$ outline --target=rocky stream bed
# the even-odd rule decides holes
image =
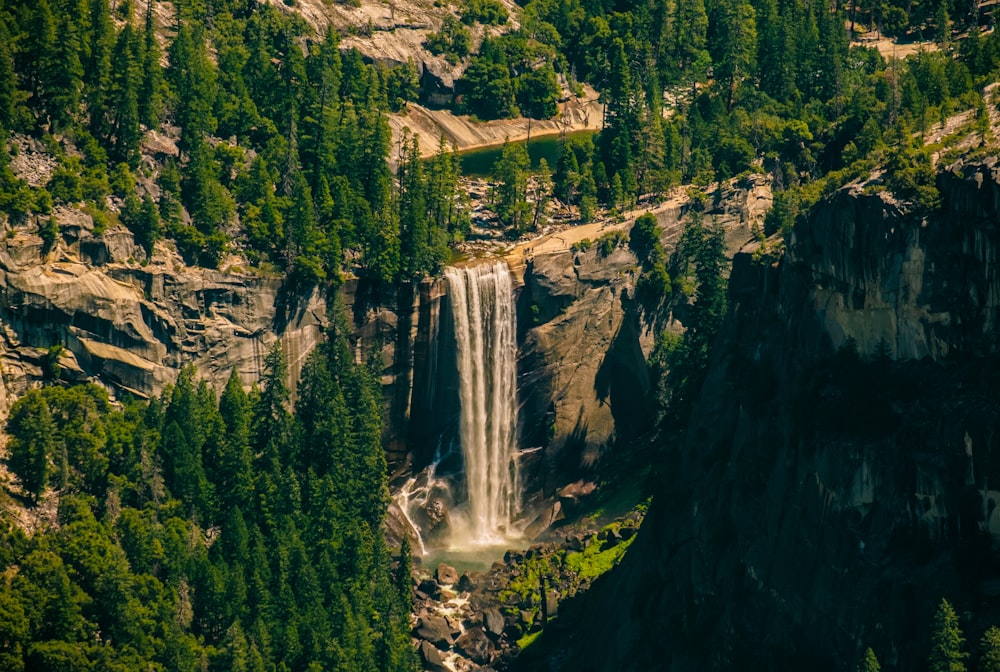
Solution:
[[[432,672],[483,672],[507,670],[522,648],[531,644],[546,627],[557,627],[560,605],[588,589],[594,580],[619,562],[631,544],[644,516],[645,506],[640,507],[599,530],[596,525],[578,524],[569,529],[556,532],[550,540],[525,549],[508,551],[487,570],[461,572],[444,561],[433,567],[423,565],[418,558],[412,574],[414,587],[412,640],[419,653],[423,669]]]

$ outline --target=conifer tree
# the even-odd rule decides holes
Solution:
[[[311,286],[325,279],[326,275],[322,264],[321,255],[323,244],[322,235],[316,217],[311,193],[304,174],[299,170],[295,170],[292,180],[292,190],[289,209],[285,218],[286,240],[286,260],[287,268],[295,280],[305,286]]]
[[[110,91],[112,83],[112,56],[115,45],[115,32],[110,13],[109,0],[89,0],[88,14],[89,22],[89,33],[86,37],[85,58],[83,65],[83,80],[86,92],[86,100],[90,123],[90,132],[101,141],[107,141],[110,134],[110,125],[109,118],[112,113],[110,97]],[[116,66],[126,65],[120,62]]]
[[[204,31],[200,28],[193,29],[185,22],[181,22],[169,52],[170,65],[166,73],[175,99],[174,110],[177,123],[181,128],[181,150],[187,152],[192,152],[204,135],[215,130],[216,121],[212,113],[215,97],[216,73],[207,52]]]
[[[744,0],[724,0],[718,5],[719,18],[718,35],[714,57],[716,79],[723,85],[727,102],[727,110],[731,111],[735,101],[736,92],[742,82],[756,72],[756,62],[757,40],[755,12],[753,6]]]
[[[279,340],[272,346],[265,360],[264,374],[259,396],[252,408],[251,433],[251,443],[256,454],[262,456],[264,469],[274,471],[280,463],[280,458],[288,437],[290,428],[290,417],[288,406],[290,394],[286,382],[288,375],[285,357]]]
[[[23,93],[18,89],[17,74],[15,70],[12,48],[12,36],[2,16],[0,16],[0,133],[5,130],[12,130],[16,128],[20,120]]]
[[[138,110],[140,123],[149,128],[154,128],[159,118],[163,102],[163,75],[160,63],[160,50],[156,35],[153,17],[153,9],[155,5],[155,0],[148,0],[142,35],[141,66],[141,80],[138,98]]]
[[[235,368],[231,374],[219,402],[219,411],[225,427],[225,434],[220,450],[219,461],[215,468],[216,479],[215,483],[220,505],[220,511],[224,518],[227,511],[237,510],[249,502],[253,485],[252,462],[253,457],[250,447],[250,412],[249,399],[244,391]]]
[[[427,217],[427,184],[424,177],[423,162],[420,156],[418,143],[415,137],[409,140],[404,136],[404,150],[399,162],[397,177],[399,188],[400,252],[402,277],[409,279],[418,278],[436,269],[431,253],[431,235]]]
[[[964,662],[968,657],[968,653],[961,651],[965,641],[960,628],[958,617],[950,603],[943,597],[936,611],[931,636],[931,651],[928,662],[930,672],[963,672],[967,669]]]
[[[63,131],[76,119],[79,112],[84,71],[79,56],[81,49],[81,38],[76,21],[66,13],[59,16],[57,23],[58,38],[54,43],[51,52],[43,55],[41,65],[43,81],[40,99],[44,113],[51,125],[51,131]]]
[[[859,663],[857,669],[858,672],[880,672],[881,668],[874,652],[870,647],[866,649],[863,657]]]
[[[141,135],[140,130],[140,113],[139,98],[141,79],[141,65],[138,52],[139,46],[137,37],[131,23],[127,23],[119,34],[112,57],[112,82],[108,96],[111,106],[109,111],[110,157],[115,163],[125,163],[134,169],[138,166]]]
[[[34,389],[14,404],[7,422],[7,431],[11,436],[8,445],[8,466],[17,477],[23,489],[37,502],[49,482],[50,460],[55,447],[55,428],[49,408],[40,390]]]
[[[438,151],[429,162],[427,172],[428,191],[427,198],[428,218],[433,229],[432,235],[451,235],[462,227],[462,216],[458,186],[459,169],[458,160],[454,152],[450,150],[443,135],[439,139]]]
[[[980,669],[984,672],[1000,672],[1000,628],[993,626],[986,630],[980,641]]]
[[[524,144],[505,141],[500,156],[494,165],[492,171],[493,178],[496,182],[495,188],[496,192],[495,210],[502,223],[516,232],[520,232],[522,228],[530,219],[530,209],[526,201],[528,172],[530,165],[528,154]]]
[[[43,96],[47,86],[46,76],[55,53],[56,25],[48,0],[39,0],[33,3],[23,3],[19,6],[17,25],[22,36],[16,55],[15,68],[22,78],[23,86],[30,96],[28,102],[38,115],[44,110]]]
[[[675,15],[673,22],[672,56],[684,81],[700,81],[704,76],[709,57],[706,47],[707,43],[708,18],[703,0],[678,0],[674,3]]]

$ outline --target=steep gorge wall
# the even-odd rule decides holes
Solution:
[[[90,216],[59,207],[60,241],[46,254],[35,223],[8,226],[0,245],[0,364],[3,368],[0,412],[43,377],[50,346],[64,346],[58,361],[65,381],[98,381],[112,389],[147,396],[159,394],[190,363],[219,392],[234,368],[247,386],[260,379],[268,349],[280,342],[288,363],[293,388],[306,357],[320,340],[327,321],[327,300],[321,291],[293,292],[280,279],[240,268],[234,257],[223,272],[186,266],[169,245],[160,242],[149,261],[122,226],[96,232]],[[649,427],[649,383],[645,360],[653,341],[633,299],[637,260],[623,243],[609,253],[561,248],[525,257],[514,269],[518,284],[520,446],[530,449],[524,463],[529,490],[551,497],[559,487],[581,478],[597,480],[604,463]],[[352,278],[341,288],[341,299],[353,319],[357,357],[380,353],[386,402],[385,448],[396,477],[420,469],[443,456],[445,471],[462,469],[457,449],[458,402],[450,308],[443,278],[401,285],[385,306],[373,306],[367,288]],[[751,224],[762,216],[761,200],[770,193],[759,183],[726,187],[710,210],[736,241],[747,240]],[[655,209],[669,250],[681,234],[685,206],[672,202]]]
[[[730,306],[684,446],[668,451],[655,503],[626,561],[584,606],[593,615],[574,639],[568,670],[776,669],[853,670],[865,646],[873,646],[885,669],[922,669],[928,652],[931,614],[942,596],[956,604],[971,643],[991,624],[1000,623],[1000,575],[998,571],[1000,452],[1000,332],[996,329],[1000,298],[1000,175],[995,162],[955,167],[938,178],[944,202],[941,212],[923,218],[882,193],[847,187],[819,206],[797,226],[783,259],[755,261],[752,247],[737,256],[730,282]],[[851,338],[868,364],[851,353]]]

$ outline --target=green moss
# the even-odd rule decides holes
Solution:
[[[602,575],[617,565],[625,554],[635,537],[633,537],[603,550],[604,544],[596,542],[592,544],[582,552],[576,552],[568,554],[565,559],[566,568],[577,573],[581,579],[593,579]],[[604,529],[619,527],[617,523]]]
[[[539,630],[539,631],[527,634],[521,638],[517,641],[517,645],[522,651],[530,646],[539,639],[543,631]]]

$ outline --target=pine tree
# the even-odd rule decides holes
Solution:
[[[28,102],[37,114],[42,114],[44,107],[43,97],[47,83],[45,79],[55,52],[56,26],[48,0],[39,0],[34,3],[22,3],[19,8],[17,24],[23,37],[16,53],[15,68],[22,78],[23,86],[30,96]]]
[[[81,39],[77,25],[69,14],[62,14],[58,21],[57,36],[51,52],[44,55],[41,66],[43,82],[40,98],[44,112],[50,122],[52,131],[61,131],[68,127],[76,118],[79,112],[84,71],[80,61]]]
[[[296,170],[292,179],[292,189],[290,207],[285,217],[286,243],[286,266],[295,281],[304,287],[313,285],[324,280],[326,276],[321,257],[323,242],[313,204],[312,195],[305,177],[301,170]]]
[[[553,183],[550,170],[546,160],[541,158],[529,196],[534,205],[530,226],[531,231],[537,231],[540,224],[547,221],[549,205],[553,190]]]
[[[261,456],[264,469],[275,472],[281,461],[281,456],[289,436],[291,419],[288,408],[290,394],[286,382],[288,375],[286,360],[279,340],[272,346],[266,358],[262,386],[258,399],[252,405],[251,436],[251,444],[256,454]]]
[[[0,132],[16,129],[20,124],[22,115],[23,93],[19,90],[12,49],[12,37],[7,25],[0,15]]]
[[[495,187],[496,193],[495,211],[503,224],[518,233],[530,217],[530,209],[526,201],[528,172],[530,164],[525,144],[506,141],[501,151],[500,157],[493,166],[492,176],[496,183]]]
[[[147,3],[147,7],[142,36],[142,47],[140,59],[141,71],[141,80],[138,98],[138,110],[140,123],[149,128],[156,127],[163,104],[163,74],[160,62],[160,50],[156,35],[153,17],[153,11],[155,0],[151,0]]]
[[[110,157],[116,163],[125,163],[134,169],[138,167],[140,152],[140,118],[139,95],[141,80],[141,64],[138,51],[139,47],[138,39],[130,22],[121,31],[115,44],[112,60],[113,75],[108,97],[111,107],[108,115],[110,122]]]
[[[703,0],[677,0],[674,4],[675,14],[673,25],[673,34],[672,55],[684,81],[701,81],[705,74],[705,68],[709,60],[706,45],[708,18]]]
[[[176,101],[174,107],[177,124],[181,127],[181,150],[187,152],[193,151],[205,134],[213,133],[216,126],[213,110],[216,82],[216,71],[208,55],[203,29],[191,29],[186,22],[181,24],[169,51],[170,65],[166,73]]]
[[[870,647],[865,650],[864,655],[857,668],[857,672],[880,672],[881,668],[874,652]]]
[[[980,647],[981,651],[980,660],[980,667],[983,672],[1000,672],[1000,628],[993,626],[986,630],[980,641]]]
[[[18,478],[23,489],[37,502],[48,484],[51,456],[55,449],[55,439],[56,429],[48,406],[40,390],[34,388],[12,406],[6,429],[10,437],[8,444],[8,467]]]
[[[225,428],[225,435],[220,450],[219,461],[214,470],[216,477],[215,483],[220,505],[220,511],[224,518],[226,512],[235,510],[249,503],[253,485],[252,461],[253,457],[250,446],[250,410],[249,400],[243,389],[239,376],[234,368],[219,401],[219,412]]]
[[[716,45],[715,62],[715,78],[723,85],[727,101],[727,110],[731,111],[735,101],[736,92],[742,82],[756,72],[756,57],[757,45],[756,18],[753,6],[743,0],[724,0],[720,4],[719,37]]]
[[[961,650],[965,640],[961,632],[957,615],[948,601],[943,597],[935,613],[933,629],[931,635],[931,651],[928,662],[929,666],[929,672],[963,672],[967,669],[964,662],[969,654]]]
[[[407,141],[404,134],[404,150],[399,162],[397,177],[399,189],[400,252],[402,276],[407,279],[415,279],[435,270],[431,254],[431,237],[428,221],[427,194],[428,186],[424,176],[423,165],[416,136]]]
[[[115,32],[111,18],[108,0],[89,0],[89,33],[86,37],[86,56],[82,71],[90,122],[90,132],[101,141],[107,141],[110,135],[110,117],[112,113],[110,95],[112,80],[112,55],[115,44]],[[117,63],[118,68],[125,64]]]

